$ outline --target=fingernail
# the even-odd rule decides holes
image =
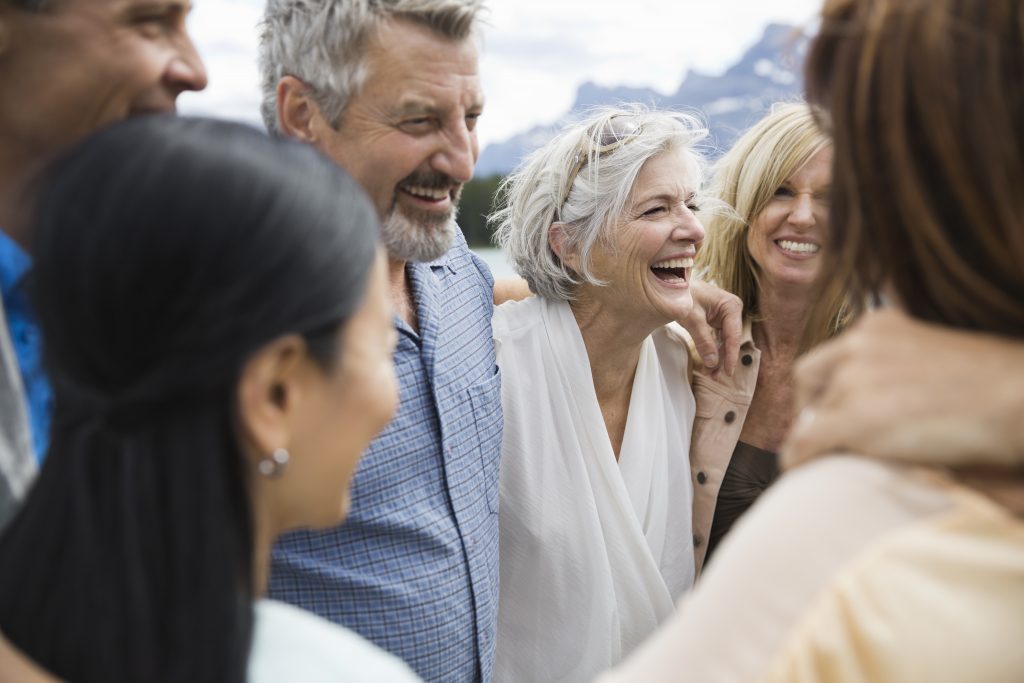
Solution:
[[[714,368],[718,366],[719,360],[717,354],[708,354],[704,359],[705,364],[710,368]]]

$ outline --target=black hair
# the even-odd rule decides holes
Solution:
[[[56,164],[40,202],[34,233],[33,296],[45,343],[44,360],[56,395],[51,442],[42,471],[27,500],[0,540],[0,631],[20,650],[55,675],[77,683],[131,681],[244,682],[253,618],[253,533],[247,468],[235,435],[234,394],[245,359],[265,344],[286,333],[304,333],[319,363],[332,364],[341,325],[361,305],[377,242],[377,217],[370,203],[351,179],[313,149],[233,123],[149,115],[105,129]]]

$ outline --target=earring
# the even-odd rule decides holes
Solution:
[[[290,459],[290,453],[284,448],[276,448],[271,455],[262,458],[258,463],[258,470],[261,475],[270,478],[276,478],[282,474]]]

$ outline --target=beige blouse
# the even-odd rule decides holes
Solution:
[[[835,683],[1022,683],[1024,671],[1024,521],[984,497],[931,471],[898,468],[862,458],[832,456],[787,474],[766,493],[723,542],[715,562],[669,623],[614,671],[599,679],[601,683],[674,681],[800,683],[816,681]]]

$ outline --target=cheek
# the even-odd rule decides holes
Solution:
[[[755,260],[759,260],[767,251],[770,240],[770,227],[769,222],[772,218],[763,214],[752,222],[747,232],[746,240],[746,244],[748,251]]]
[[[346,388],[346,410],[352,414],[357,415],[362,426],[358,431],[366,442],[363,447],[390,421],[397,407],[398,399],[397,382],[391,357],[384,354],[374,353],[371,357],[369,353],[358,366],[358,370],[350,373]]]
[[[399,397],[398,392],[398,386],[393,364],[389,356],[386,361],[379,363],[376,380],[372,382],[373,402],[376,419],[375,423],[376,427],[374,434],[384,427],[392,418],[398,406]]]

